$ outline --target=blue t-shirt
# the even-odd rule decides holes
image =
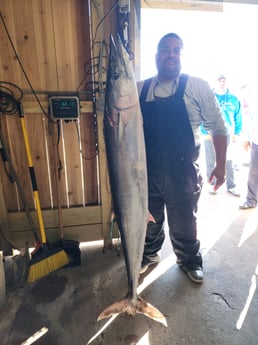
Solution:
[[[242,119],[241,104],[238,98],[232,94],[229,93],[228,89],[226,93],[222,95],[215,93],[215,95],[222,111],[223,117],[228,130],[229,135],[230,134],[239,135],[242,129]],[[208,134],[208,132],[201,125],[201,133],[204,134]]]

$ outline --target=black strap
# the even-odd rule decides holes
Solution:
[[[186,85],[188,79],[188,75],[186,74],[181,74],[180,76],[178,88],[177,89],[174,96],[177,97],[183,98],[184,93]]]
[[[140,99],[140,103],[145,102],[149,88],[153,79],[154,78],[150,78],[146,80],[145,79],[144,84],[141,92]]]
[[[187,81],[189,76],[186,74],[181,74],[179,80],[179,84],[174,96],[177,97],[183,97]],[[149,88],[153,79],[154,78],[150,78],[146,80],[145,79],[144,84],[141,93],[140,98],[140,102],[144,102],[146,99]]]

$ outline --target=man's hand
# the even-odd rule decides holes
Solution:
[[[213,141],[216,157],[216,165],[212,172],[210,177],[209,182],[215,182],[214,189],[215,192],[225,181],[225,168],[226,162],[227,142],[227,137],[222,135],[217,135],[219,136],[213,136]]]
[[[249,152],[251,146],[251,142],[249,141],[243,141],[242,143],[243,149],[247,152]]]
[[[208,182],[210,183],[215,182],[214,187],[214,191],[215,191],[221,186],[222,186],[225,181],[225,167],[223,166],[221,167],[217,165],[213,170],[210,177]]]

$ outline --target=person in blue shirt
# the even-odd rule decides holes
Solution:
[[[235,180],[235,173],[233,163],[233,159],[234,145],[237,141],[239,137],[240,133],[242,129],[242,119],[241,104],[240,100],[236,96],[229,92],[229,90],[226,86],[226,77],[221,74],[218,78],[218,87],[214,91],[218,102],[222,111],[223,116],[227,129],[228,133],[227,138],[227,150],[226,173],[226,186],[228,192],[235,196],[240,196]],[[204,143],[206,163],[206,172],[208,180],[211,184],[210,193],[216,194],[214,187],[215,181],[209,179],[214,168],[216,159],[215,158],[215,153],[211,137],[207,131],[201,126],[201,132],[204,138]]]

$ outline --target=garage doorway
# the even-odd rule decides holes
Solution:
[[[144,79],[156,74],[155,59],[156,47],[159,39],[165,34],[169,32],[175,32],[180,35],[184,43],[184,48],[182,60],[182,71],[186,73],[200,77],[206,80],[213,86],[218,74],[223,73],[227,75],[228,85],[232,91],[236,93],[243,84],[251,82],[254,77],[258,75],[258,50],[256,42],[256,32],[258,32],[258,5],[224,3],[221,11],[214,12],[191,10],[165,9],[155,9],[141,8],[141,73],[140,78]]]

